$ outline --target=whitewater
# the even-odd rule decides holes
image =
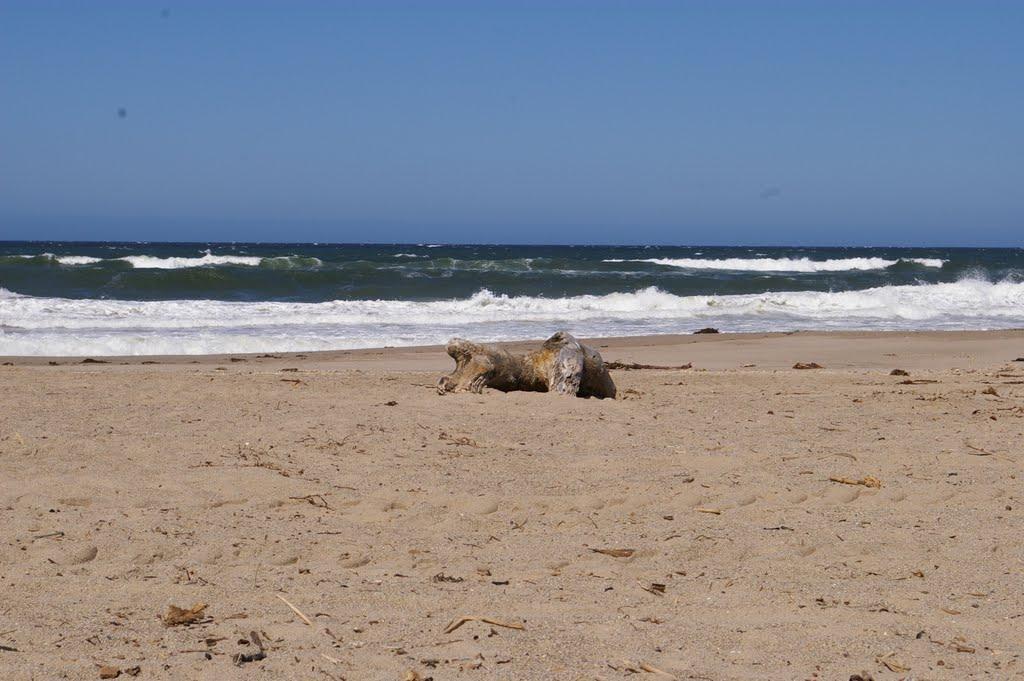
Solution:
[[[819,261],[804,257],[800,258],[737,258],[715,259],[680,258],[607,259],[603,262],[615,263],[628,262],[642,262],[677,268],[762,272],[793,272],[804,273],[883,269],[894,266],[901,262],[912,263],[926,267],[940,268],[948,261],[938,258],[903,258],[891,260],[877,257],[832,259]]]
[[[799,291],[733,295],[675,295],[652,286],[628,292],[551,298],[542,296],[508,296],[483,289],[466,298],[430,301],[368,299],[315,302],[184,300],[135,301],[34,297],[0,289],[0,355],[128,355],[300,351],[440,344],[455,335],[487,341],[539,338],[564,327],[583,337],[687,333],[704,326],[715,326],[724,331],[995,329],[1024,327],[1024,282],[1010,280],[996,282],[969,278],[947,283],[891,286],[837,292]]]

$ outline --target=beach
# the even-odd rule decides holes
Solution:
[[[611,371],[620,393],[616,400],[585,400],[538,393],[436,394],[435,381],[453,365],[439,346],[260,355],[0,358],[0,518],[0,665],[5,679],[95,678],[218,679],[851,679],[1010,679],[1024,674],[1021,446],[1024,441],[1024,360],[1024,331],[956,332],[817,332],[633,337],[590,341],[607,360],[672,368]],[[197,606],[185,623],[169,625],[168,610]]]

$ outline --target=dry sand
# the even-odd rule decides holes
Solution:
[[[437,348],[325,353],[304,356],[111,360],[109,364],[20,359],[0,368],[0,679],[99,679],[102,671],[147,679],[807,679],[926,679],[1014,679],[1024,674],[1024,495],[1020,480],[1024,441],[1024,361],[1024,332],[918,334],[810,334],[598,340],[606,360],[695,365],[691,370],[614,371],[621,399],[600,401],[522,393],[437,396],[432,384],[452,362]],[[193,625],[164,626],[168,607],[208,604]],[[244,640],[255,630],[265,646],[265,659],[234,665],[233,655],[258,651]],[[824,364],[821,370],[792,370],[797,361]],[[479,618],[450,629],[463,615]]]

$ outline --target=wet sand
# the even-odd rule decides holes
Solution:
[[[880,679],[1010,679],[1024,675],[1024,584],[1022,460],[1024,445],[1024,360],[1024,331],[965,333],[814,333],[633,338],[594,341],[607,360],[676,366],[692,363],[693,369],[613,371],[621,397],[601,402],[527,393],[437,396],[433,385],[452,363],[439,347],[255,356],[128,358],[0,358],[0,594],[0,669],[5,679],[96,679],[105,673],[163,679],[847,679],[855,673]],[[168,607],[205,604],[193,625],[165,626]],[[236,654],[259,657],[249,634],[256,631],[266,657],[235,663]],[[817,362],[824,369],[794,370],[795,362]]]

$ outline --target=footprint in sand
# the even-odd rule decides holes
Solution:
[[[58,554],[53,560],[58,564],[68,566],[87,564],[97,558],[98,552],[98,548],[94,545],[82,545],[75,547],[69,547]]]
[[[704,496],[696,491],[687,491],[674,496],[669,503],[669,508],[670,512],[679,513],[690,510],[701,505],[704,501]]]
[[[808,500],[808,495],[800,492],[789,492],[784,498],[787,502],[791,504],[796,505],[802,504]]]
[[[207,509],[215,509],[231,505],[243,505],[249,501],[247,497],[233,497],[229,498],[219,498],[212,501],[205,505]]]
[[[273,554],[269,557],[268,561],[271,565],[280,566],[284,566],[295,565],[299,560],[298,553],[286,551]]]
[[[601,510],[607,506],[607,502],[603,499],[596,495],[580,495],[570,500],[566,509],[568,511],[572,511],[585,512]]]
[[[795,547],[794,552],[798,557],[807,557],[813,554],[817,550],[814,546],[802,544]]]
[[[74,507],[88,507],[92,505],[93,501],[90,497],[65,497],[58,499],[58,503],[63,506]]]
[[[157,564],[167,562],[181,554],[181,549],[173,545],[165,545],[152,548],[148,550],[136,553],[130,559],[130,564],[135,567],[139,567]]]
[[[757,502],[758,498],[755,494],[741,494],[733,499],[726,501],[720,505],[716,505],[722,509],[728,509],[739,508],[751,505]]]
[[[391,520],[400,512],[408,509],[408,505],[396,496],[367,497],[351,506],[351,518],[364,522],[375,522]]]
[[[835,505],[836,504],[849,503],[857,499],[861,493],[859,489],[853,486],[833,486],[822,495],[822,500],[827,504]]]
[[[210,549],[203,550],[196,554],[194,561],[202,565],[218,565],[222,562],[224,554],[222,550],[218,548],[208,548]]]
[[[499,500],[493,497],[486,496],[482,497],[473,497],[456,504],[455,508],[464,513],[480,515],[485,515],[493,513],[497,511],[499,507]]]
[[[953,499],[957,496],[955,492],[949,491],[940,491],[925,498],[925,504],[930,505],[940,505]]]
[[[890,489],[885,489],[877,496],[881,500],[890,503],[898,503],[903,501],[908,497],[905,493],[901,491]]]
[[[353,569],[368,565],[371,561],[370,556],[364,553],[358,552],[349,553],[347,552],[341,554],[339,557],[339,565],[344,568]]]

